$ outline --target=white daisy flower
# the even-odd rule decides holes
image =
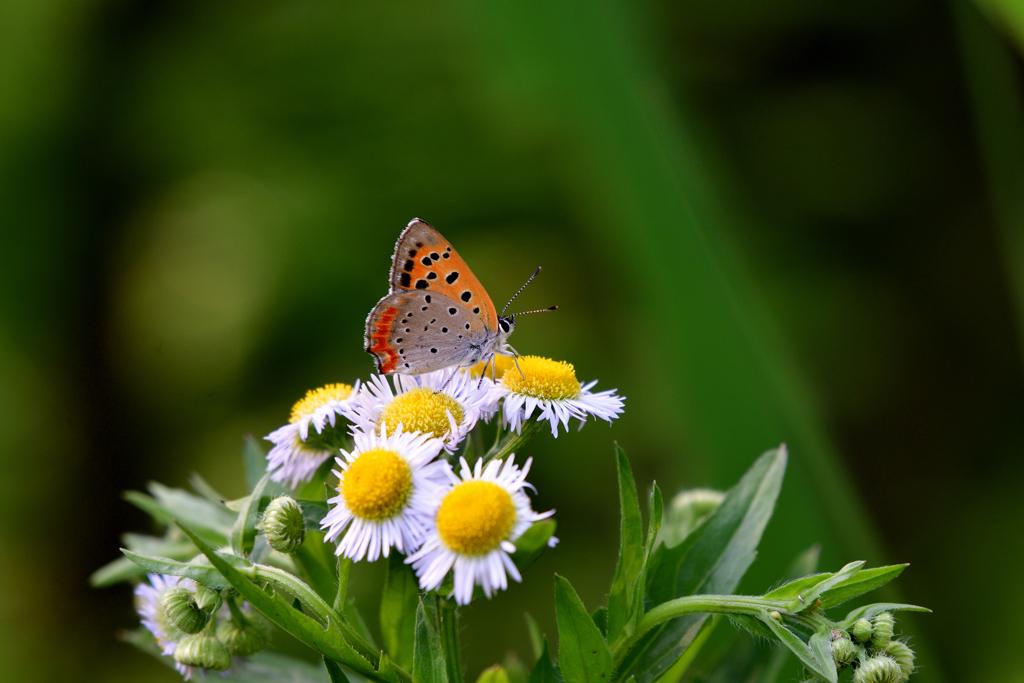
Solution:
[[[289,423],[264,437],[275,444],[268,455],[267,470],[272,473],[271,479],[294,489],[311,480],[317,470],[328,458],[337,453],[343,434],[337,425],[337,418],[360,391],[358,379],[354,386],[340,383],[332,384],[307,392],[306,396],[293,406]],[[310,426],[314,427],[315,433],[310,431]]]
[[[195,590],[196,584],[192,579],[174,576],[167,576],[152,573],[148,574],[149,583],[140,583],[135,589],[136,609],[141,618],[141,622],[154,637],[161,649],[163,655],[173,657],[178,643],[185,635],[172,624],[165,614],[162,603],[164,594],[171,589],[180,588]],[[187,682],[197,669],[175,662],[175,667],[183,676]]]
[[[339,477],[338,495],[327,502],[332,506],[320,525],[326,532],[326,540],[334,541],[345,531],[335,553],[358,561],[364,558],[374,562],[379,556],[388,557],[391,547],[408,554],[420,546],[427,532],[436,507],[437,491],[446,484],[445,461],[434,461],[442,450],[444,442],[427,434],[403,432],[401,428],[389,437],[385,425],[380,434],[355,431],[355,445],[351,452],[344,451],[336,461],[341,470],[333,473]]]
[[[511,426],[517,433],[521,433],[524,422],[537,413],[537,420],[550,422],[553,436],[557,438],[559,423],[568,431],[569,419],[580,420],[580,429],[591,414],[609,422],[623,412],[623,398],[615,394],[615,389],[595,393],[590,390],[597,384],[596,380],[583,385],[578,381],[572,364],[536,356],[519,356],[517,369],[506,369],[492,394],[502,400],[502,417],[505,424]]]
[[[457,368],[450,368],[420,375],[393,375],[393,386],[385,377],[377,375],[364,385],[358,397],[348,405],[345,414],[360,430],[369,433],[385,428],[392,434],[401,424],[406,432],[420,432],[443,440],[445,451],[452,453],[480,419],[489,419],[497,409],[490,380],[482,382]]]
[[[475,585],[480,585],[488,599],[495,591],[507,589],[509,575],[519,583],[522,579],[509,554],[516,550],[514,543],[533,523],[551,516],[555,511],[539,513],[533,511],[524,489],[530,485],[525,481],[533,459],[528,459],[521,470],[513,462],[514,455],[505,460],[492,460],[485,467],[479,459],[472,470],[465,460],[461,460],[460,476],[456,476],[448,464],[444,463],[449,485],[441,491],[428,535],[421,548],[405,560],[416,570],[422,590],[435,590],[441,585],[449,571],[454,569],[454,596],[459,605],[470,603]]]

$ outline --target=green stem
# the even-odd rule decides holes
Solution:
[[[232,621],[237,627],[242,628],[248,625],[249,621],[237,604],[237,600],[235,597],[228,595],[225,600],[226,603],[230,612]]]
[[[521,431],[518,435],[514,431],[510,431],[485,454],[482,459],[485,464],[491,460],[497,458],[503,459],[507,456],[516,452],[531,439],[538,432],[542,425],[538,420],[531,418],[522,425]]]
[[[347,594],[347,587],[352,560],[339,554],[337,562],[338,586],[333,607],[338,614],[344,614],[345,601]]]
[[[660,604],[643,615],[634,633],[615,648],[614,657],[617,665],[633,645],[646,633],[662,623],[678,617],[694,614],[744,614],[754,616],[760,616],[766,612],[774,610],[790,616],[785,609],[785,601],[774,601],[756,597],[725,595],[696,595],[679,598]]]
[[[438,616],[440,637],[445,656],[448,676],[448,683],[463,683],[463,674],[461,660],[461,652],[458,623],[457,607],[454,602],[448,599],[438,597]]]

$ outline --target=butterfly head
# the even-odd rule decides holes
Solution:
[[[498,316],[498,325],[502,338],[506,338],[514,331],[516,323],[514,316]]]

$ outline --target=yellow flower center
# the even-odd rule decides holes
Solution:
[[[479,555],[488,553],[498,547],[501,541],[507,538],[515,522],[515,507],[510,494],[503,487],[491,482],[474,480],[459,484],[444,497],[437,513],[437,528],[441,538],[449,549],[468,555]]]
[[[508,369],[515,367],[515,360],[513,356],[499,355],[494,356],[493,379],[500,380]],[[486,366],[486,376],[492,379],[492,369],[490,361],[479,363],[468,370],[474,378],[478,378],[484,372]]]
[[[333,383],[320,388],[308,391],[305,397],[300,400],[293,406],[290,420],[291,424],[298,421],[304,416],[309,415],[319,408],[331,401],[347,399],[352,394],[353,386],[341,383]]]
[[[361,453],[343,474],[338,489],[344,496],[347,507],[355,515],[363,519],[378,520],[389,518],[401,510],[407,501],[412,490],[412,473],[406,461],[397,453],[391,450],[373,449]]]
[[[535,356],[523,356],[518,359],[519,372],[513,368],[502,376],[502,385],[512,392],[538,398],[551,400],[574,399],[579,396],[581,385],[576,378],[573,365],[568,363]]]
[[[394,434],[401,423],[405,432],[421,432],[442,439],[450,430],[450,424],[446,411],[451,413],[457,424],[461,425],[465,415],[463,408],[455,399],[445,393],[437,393],[432,389],[425,387],[419,387],[399,395],[386,406],[380,417],[380,423],[387,427],[388,434]]]

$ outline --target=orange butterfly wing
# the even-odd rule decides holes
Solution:
[[[460,304],[479,317],[489,331],[494,332],[498,330],[497,312],[487,292],[465,262],[442,235],[430,225],[418,219],[414,219],[401,234],[396,245],[391,274],[391,292],[422,290],[439,293]]]

